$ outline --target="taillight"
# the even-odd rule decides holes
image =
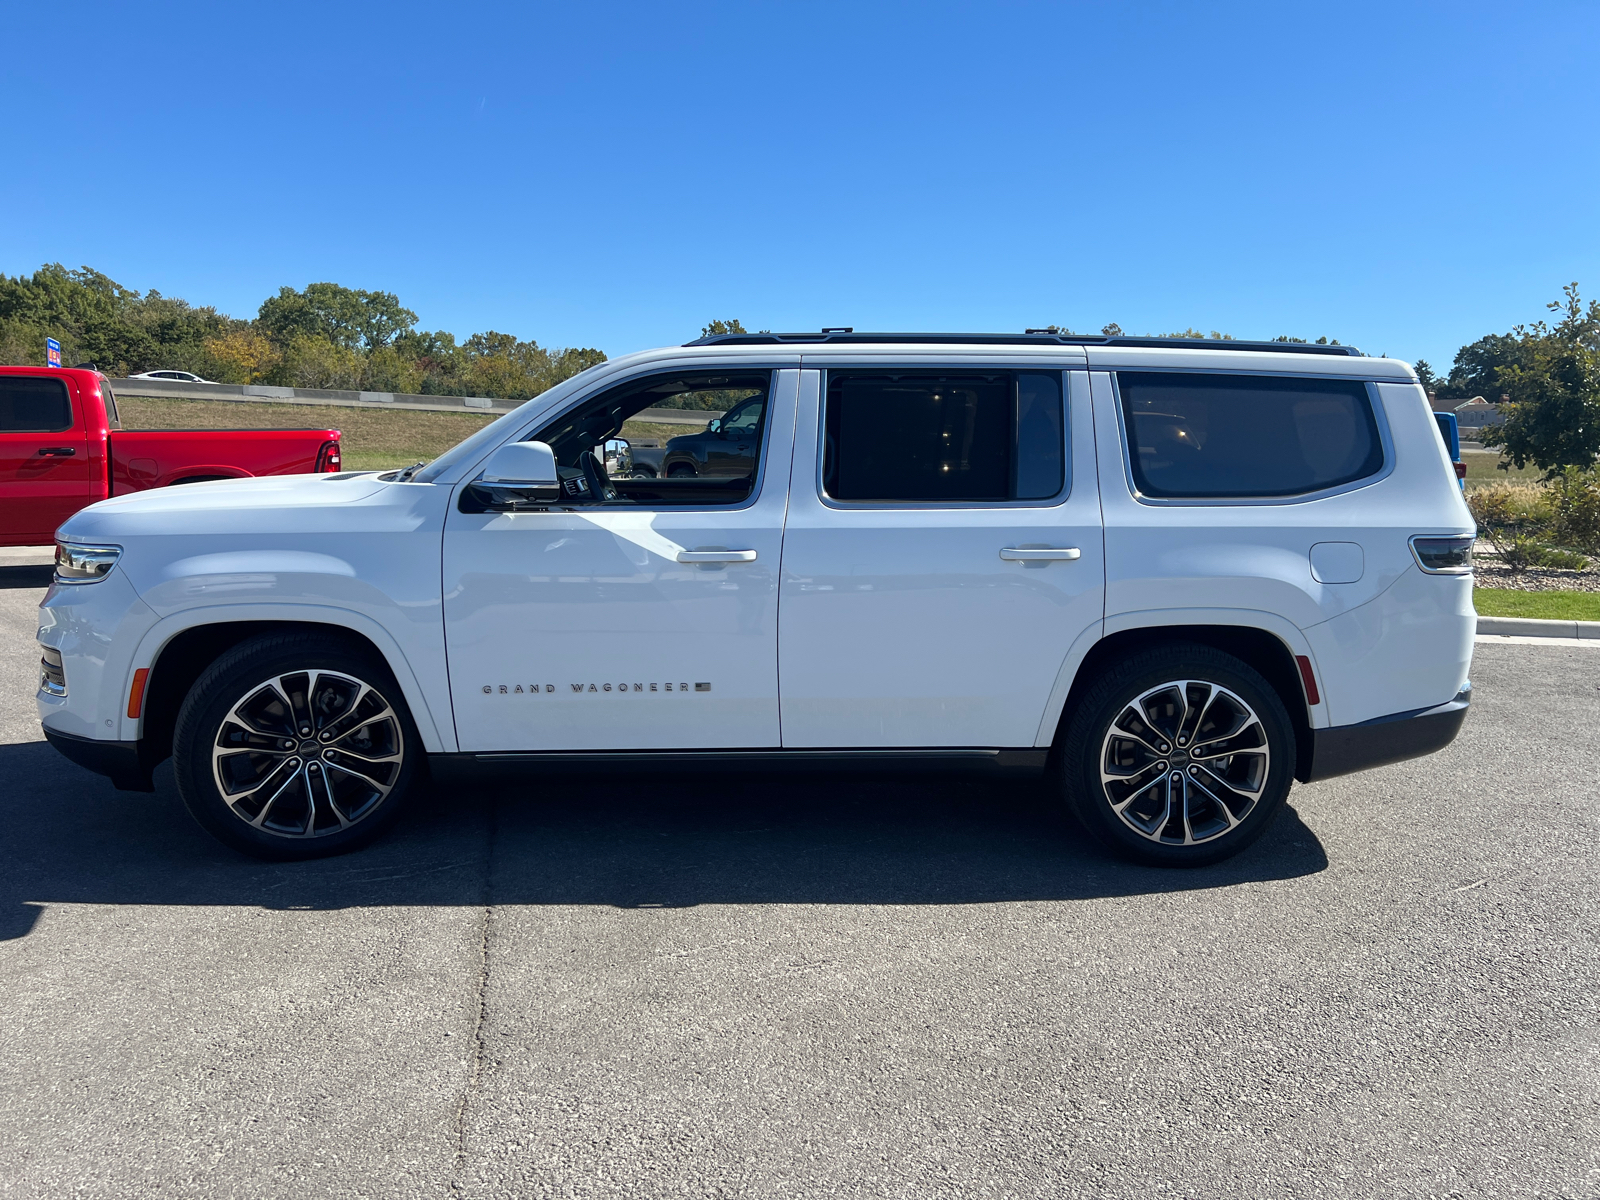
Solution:
[[[1475,536],[1414,536],[1409,540],[1416,560],[1423,571],[1438,574],[1469,574],[1472,569],[1472,552]]]
[[[341,459],[340,442],[328,439],[321,447],[317,458],[316,469],[317,473],[338,472],[341,466]]]
[[[1455,471],[1456,477],[1461,480],[1465,480],[1467,473],[1467,465],[1462,461],[1457,461],[1453,463]]]

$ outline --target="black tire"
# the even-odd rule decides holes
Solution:
[[[671,464],[667,469],[666,474],[668,478],[677,478],[694,477],[697,473],[695,468],[691,463],[679,461]]]
[[[1152,866],[1203,866],[1237,854],[1260,837],[1281,807],[1292,782],[1296,743],[1293,726],[1279,694],[1258,672],[1238,658],[1202,644],[1177,643],[1136,653],[1106,666],[1076,706],[1065,733],[1058,767],[1067,805],[1092,836],[1119,855]]]
[[[199,678],[180,708],[174,736],[173,765],[178,791],[192,817],[215,838],[246,854],[269,860],[305,859],[343,853],[373,841],[397,818],[416,780],[423,749],[403,698],[387,665],[371,652],[329,633],[286,633],[253,638],[222,655]],[[223,781],[235,784],[224,797]]]

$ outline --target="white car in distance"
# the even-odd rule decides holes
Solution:
[[[419,469],[201,484],[119,497],[78,512],[60,529],[57,580],[41,606],[42,725],[60,751],[127,788],[149,790],[151,768],[170,755],[181,797],[202,826],[241,851],[279,859],[333,853],[365,843],[392,822],[424,773],[677,764],[902,761],[1048,773],[1064,804],[1109,848],[1145,863],[1215,862],[1259,838],[1295,781],[1318,779],[1433,752],[1453,739],[1467,711],[1473,635],[1470,558],[1474,529],[1422,389],[1409,365],[1336,347],[1055,335],[858,334],[834,329],[820,334],[728,335],[612,360],[561,383]],[[624,421],[661,402],[711,410],[754,395],[764,399],[744,474],[612,477]]]
[[[179,370],[167,369],[148,371],[132,375],[128,378],[204,384],[215,382],[207,380],[193,373]]]

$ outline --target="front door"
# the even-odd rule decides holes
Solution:
[[[47,375],[0,374],[0,536],[12,544],[49,544],[58,525],[95,498],[84,420],[75,418],[75,405],[66,379]]]
[[[443,580],[449,669],[459,745],[463,752],[770,748],[780,745],[776,651],[779,566],[798,370],[720,370],[641,376],[601,392],[524,436],[551,444],[572,503],[525,513],[470,513],[455,502],[446,521]],[[608,479],[594,448],[632,433],[630,415],[647,407],[723,408],[756,395],[768,405],[748,469],[743,476]]]
[[[1069,653],[1093,640],[1103,620],[1104,554],[1088,388],[1082,371],[962,368],[803,370],[781,596],[780,665],[784,746],[799,748],[1030,748],[1051,738],[1046,715]]]

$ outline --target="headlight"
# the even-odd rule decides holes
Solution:
[[[58,542],[56,546],[56,556],[54,577],[57,583],[77,584],[94,582],[104,578],[114,567],[122,551],[120,546],[98,546]]]
[[[1472,569],[1472,551],[1475,538],[1471,536],[1415,536],[1410,539],[1414,555],[1422,570],[1429,573],[1446,574],[1469,574]]]

